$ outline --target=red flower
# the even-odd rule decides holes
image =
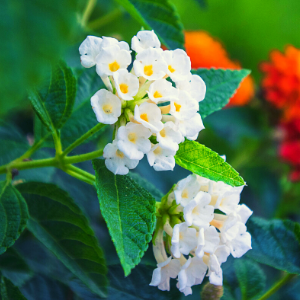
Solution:
[[[264,90],[264,94],[265,98],[279,109],[283,109],[283,115],[285,120],[289,120],[300,117],[300,50],[292,46],[287,46],[284,53],[277,50],[272,51],[270,54],[270,62],[265,62],[260,65],[260,69],[266,74],[262,82],[262,86]]]
[[[187,54],[191,58],[192,68],[196,69],[199,68],[214,68],[237,69],[241,69],[241,65],[237,62],[230,60],[226,51],[220,42],[213,38],[207,33],[203,31],[196,31],[194,32],[185,32],[185,46]],[[234,96],[230,100],[229,104],[226,106],[231,106],[235,105],[241,106],[246,104],[253,98],[254,94],[254,82],[252,76],[247,76],[243,81]]]

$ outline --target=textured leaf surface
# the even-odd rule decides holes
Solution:
[[[18,238],[26,226],[28,218],[28,211],[26,203],[21,195],[12,185],[5,182],[0,182],[0,254],[4,253],[8,247],[12,246]]]
[[[18,189],[22,193],[28,204],[30,215],[30,219],[28,223],[28,229],[50,250],[64,263],[66,267],[86,285],[91,290],[96,294],[103,297],[105,294],[107,280],[106,279],[106,268],[103,253],[91,228],[87,219],[69,195],[64,191],[52,184],[33,182],[18,185]]]
[[[266,277],[259,265],[253,261],[248,259],[236,259],[234,262],[234,266],[236,274],[237,279],[239,283],[240,289],[241,289],[242,299],[248,300],[253,299],[259,296],[264,291],[266,284]]]
[[[1,278],[1,292],[2,300],[26,300],[26,299],[22,294],[18,288],[8,279],[3,276]]]
[[[75,100],[76,92],[76,79],[71,69],[61,62],[59,64],[52,67],[51,72],[44,87],[39,91],[30,92],[30,100],[37,114],[42,122],[48,129],[50,131],[61,128],[71,114]]]
[[[151,194],[143,188],[139,186],[127,175],[123,176],[119,175],[115,175],[108,170],[105,165],[104,160],[92,160],[96,174],[96,184],[98,196],[100,203],[101,212],[106,222],[126,276],[130,274],[131,269],[140,262],[141,258],[148,247],[153,232],[155,227],[155,201]]]
[[[187,140],[180,144],[177,152],[175,156],[176,163],[182,167],[191,171],[196,174],[209,179],[216,181],[222,181],[232,186],[240,186],[245,184],[244,180],[241,178],[237,172],[215,152],[201,144],[194,141]]]
[[[246,76],[250,74],[250,71],[245,69],[241,70],[234,70],[212,69],[199,69],[192,72],[198,75],[203,79],[206,84],[206,95],[204,100],[199,103],[200,109],[200,114],[202,118],[204,118],[214,112],[223,108],[229,101],[231,97],[232,97],[242,81]]]
[[[184,43],[183,26],[180,20],[177,12],[174,5],[168,0],[116,0],[121,5],[143,26],[147,29],[153,29],[160,39],[162,43],[170,49],[183,48]]]
[[[280,220],[272,220],[268,221],[257,217],[251,217],[247,223],[247,228],[252,237],[252,250],[247,252],[247,256],[252,258],[260,263],[265,264],[277,269],[291,273],[300,274],[300,224],[287,220],[284,221]]]

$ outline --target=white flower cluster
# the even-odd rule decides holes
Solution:
[[[129,170],[135,168],[146,153],[150,165],[157,171],[173,170],[175,163],[174,156],[184,138],[195,140],[200,132],[204,127],[199,112],[199,102],[205,98],[206,87],[204,81],[197,75],[191,75],[191,62],[185,51],[178,49],[171,51],[161,49],[159,40],[153,31],[140,31],[132,38],[131,47],[136,53],[135,59],[132,65],[132,55],[127,43],[113,38],[88,36],[80,46],[79,50],[81,57],[81,62],[84,67],[89,68],[96,65],[96,71],[103,81],[107,89],[100,89],[91,99],[91,104],[98,121],[105,124],[116,124],[116,131],[113,142],[106,146],[103,154],[107,168],[115,174],[127,174]],[[130,73],[128,69],[132,66]]]
[[[223,279],[221,265],[231,253],[234,258],[242,257],[251,247],[251,237],[245,225],[252,212],[245,204],[239,205],[240,197],[243,187],[232,187],[222,182],[217,182],[195,175],[190,175],[178,183],[171,194],[161,204],[163,213],[168,216],[163,226],[158,230],[153,249],[158,265],[154,271],[150,285],[155,286],[162,290],[170,290],[170,278],[178,278],[177,288],[186,295],[192,294],[192,286],[202,283],[206,272],[211,284],[222,285]],[[168,258],[164,244],[172,255]]]

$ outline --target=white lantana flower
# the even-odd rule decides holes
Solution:
[[[220,243],[220,239],[219,234],[215,227],[214,226],[210,226],[206,229],[202,228],[200,229],[198,235],[198,245],[196,250],[195,253],[197,257],[203,257],[204,253],[208,253],[213,254],[219,245]]]
[[[161,263],[157,264],[157,268],[153,271],[152,279],[150,285],[151,286],[158,286],[159,289],[163,291],[169,291],[170,289],[170,278],[176,278],[180,270],[180,264],[179,260],[175,259],[172,259],[172,257],[169,257],[166,261]]]
[[[181,205],[184,207],[196,196],[200,189],[200,184],[197,179],[197,175],[193,174],[192,174],[187,177],[186,178],[179,181],[174,191],[176,202],[176,203]]]
[[[179,90],[178,93],[178,98],[174,99],[174,101],[171,101],[171,105],[170,114],[174,116],[176,119],[183,120],[189,120],[189,122],[192,117],[194,117],[197,112],[199,108],[198,103],[185,91]]]
[[[194,99],[199,102],[203,100],[204,100],[206,92],[206,85],[205,83],[200,76],[196,75],[190,75],[190,76],[187,80],[176,82],[176,86],[178,89],[183,90],[189,93],[193,99]]]
[[[115,95],[111,93],[111,92],[104,89],[100,89],[91,99],[91,104],[94,111],[96,115],[98,122],[105,124],[114,124],[118,119],[118,118],[121,114],[121,102],[119,98]]]
[[[145,153],[149,152],[151,148],[151,143],[149,139],[151,135],[151,131],[143,126],[142,125],[129,122],[125,126],[121,126],[118,130],[117,134],[118,140],[118,147],[128,158],[133,159],[141,160]]]
[[[141,76],[149,80],[157,80],[162,78],[166,75],[167,69],[167,65],[162,56],[162,50],[160,49],[149,48],[137,54],[137,55],[133,65],[135,73],[138,77]]]
[[[134,97],[137,93],[139,88],[139,82],[138,78],[134,75],[128,72],[127,69],[121,69],[117,71],[115,71],[113,77],[115,82],[115,86],[117,90],[119,96],[124,100],[133,100],[133,95]]]
[[[122,49],[117,45],[116,44],[102,49],[97,57],[97,59],[96,70],[99,76],[109,75],[113,75],[113,73],[121,69],[126,69],[129,65],[131,62],[131,55],[129,51]]]
[[[192,250],[196,248],[197,244],[196,229],[194,228],[189,228],[187,224],[188,223],[183,222],[185,223],[176,224],[173,229],[172,243],[171,250],[175,258],[180,258],[181,254],[188,255]]]
[[[134,119],[138,122],[140,123],[147,128],[148,128],[154,133],[156,133],[162,130],[164,126],[162,122],[161,121],[162,117],[161,112],[158,106],[152,103],[145,102],[140,105],[140,106],[136,105],[135,107],[134,114]]]
[[[176,120],[177,127],[179,131],[182,135],[183,136],[190,140],[196,140],[200,131],[205,128],[202,121],[201,117],[199,113],[195,113],[195,115],[189,119],[185,120]]]
[[[184,208],[183,212],[184,214],[184,218],[188,226],[194,225],[199,227],[206,228],[209,226],[209,222],[214,218],[214,207],[208,204],[211,202],[211,196],[207,193],[200,191]]]
[[[201,284],[203,280],[206,273],[208,267],[207,266],[203,261],[202,259],[197,257],[192,257],[194,258],[189,257],[185,264],[182,267],[178,275],[178,282],[177,286],[179,290],[185,294],[185,296],[192,294],[192,290],[191,287],[195,285]]]
[[[103,156],[105,159],[105,164],[108,169],[113,173],[115,174],[124,175],[128,174],[129,170],[129,169],[133,169],[138,165],[139,161],[139,160],[130,159],[124,155],[125,154],[118,149],[117,141],[115,139],[113,142],[106,145],[103,151]]]
[[[162,55],[168,66],[167,73],[171,78],[174,82],[183,81],[181,80],[186,80],[189,78],[191,69],[191,62],[185,51],[180,49],[175,49],[177,50],[168,50],[164,51]]]
[[[161,147],[159,143],[158,144],[152,145],[152,146],[151,150],[147,153],[147,159],[150,166],[153,166],[154,170],[159,171],[169,171],[174,169],[175,165],[175,160],[174,156],[176,152],[169,149],[165,149]]]
[[[176,125],[172,122],[165,122],[164,127],[161,131],[156,134],[157,140],[162,148],[168,149],[172,150],[176,152],[179,148],[178,144],[182,141],[182,136],[178,130],[177,129]]]
[[[146,30],[142,30],[144,31],[139,31],[136,36],[133,37],[131,41],[131,47],[135,52],[139,53],[149,48],[160,48],[161,44],[157,36],[152,29],[152,31]]]
[[[104,37],[103,35],[102,40],[103,40],[102,44],[102,48],[106,48],[111,46],[114,45],[118,45],[120,49],[128,51],[130,51],[128,43],[127,43],[124,41],[119,41],[115,38],[109,37]]]
[[[176,98],[178,94],[178,90],[171,85],[173,84],[165,79],[160,79],[155,81],[150,85],[148,93],[149,98],[154,102],[157,103],[166,101],[170,101],[171,99]]]
[[[82,66],[86,68],[90,68],[94,66],[96,63],[96,58],[98,54],[99,54],[101,50],[102,38],[97,37],[93,36],[87,36],[87,37],[81,44],[79,48],[79,51],[81,56],[80,58]]]

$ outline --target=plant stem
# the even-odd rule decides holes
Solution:
[[[83,15],[81,22],[82,27],[85,27],[86,24],[95,6],[97,2],[97,0],[89,0],[87,4],[84,12]]]
[[[62,146],[59,132],[55,132],[53,135],[54,144],[56,152],[57,157],[58,156],[62,154]]]
[[[94,183],[95,181],[95,176],[79,168],[72,165],[68,165],[66,169],[77,173],[93,181]]]
[[[103,155],[103,149],[101,149],[92,152],[80,155],[70,156],[72,157],[67,157],[63,158],[64,165],[65,164],[71,164],[83,162],[89,160],[94,159]]]
[[[100,28],[108,24],[116,19],[122,15],[122,11],[118,8],[109,13],[104,16],[101,16],[101,17],[97,19],[92,21],[85,26],[89,28],[89,29],[93,29]]]
[[[75,148],[81,144],[87,139],[97,132],[105,126],[107,125],[105,124],[99,123],[91,129],[74,142],[71,145],[66,148],[62,154],[62,157],[66,156],[69,153]]]
[[[259,300],[265,300],[267,299],[280,289],[283,286],[292,279],[298,275],[292,274],[286,274],[286,275],[276,282],[263,296],[258,299]]]
[[[65,169],[64,172],[65,172],[73,177],[85,182],[89,184],[94,185],[94,181],[85,176],[83,176],[83,175],[69,169]]]

